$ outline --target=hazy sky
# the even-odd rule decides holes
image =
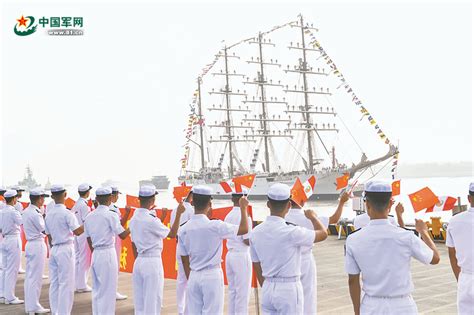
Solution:
[[[158,174],[165,174],[174,180],[179,172],[189,103],[201,68],[212,60],[224,38],[229,43],[255,35],[257,31],[293,20],[300,12],[319,29],[318,38],[369,110],[392,138],[400,143],[401,163],[423,162],[472,161],[472,8],[469,2],[401,2],[397,3],[313,1],[305,3],[244,2],[236,3],[161,3],[114,2],[54,3],[39,1],[21,3],[10,1],[1,5],[1,179],[4,184],[13,184],[23,176],[25,165],[30,164],[38,180],[43,184],[48,177],[54,182],[75,183],[82,181],[100,182],[109,179],[132,182]],[[36,16],[83,16],[85,36],[69,37],[46,36],[40,27],[35,35],[18,37],[12,32],[16,21],[22,14]]]

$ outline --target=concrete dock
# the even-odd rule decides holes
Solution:
[[[344,240],[339,240],[334,236],[330,236],[327,240],[315,246],[313,252],[316,258],[318,273],[318,314],[352,314],[352,305],[350,300],[347,282],[347,276],[344,271]],[[443,243],[437,243],[442,257],[440,264],[435,266],[425,266],[415,260],[412,265],[412,273],[415,289],[413,296],[417,304],[420,314],[456,314],[456,282],[450,267],[447,249]],[[121,273],[119,277],[119,292],[130,296],[127,300],[117,301],[116,314],[128,315],[133,313],[133,292],[131,274]],[[166,279],[164,289],[164,305],[161,314],[176,314],[175,280]],[[87,293],[75,294],[73,314],[91,314],[91,294]],[[13,306],[9,305],[0,305],[0,314],[24,314],[24,305]],[[49,307],[48,295],[49,285],[49,279],[45,279],[41,297],[41,302],[44,307]],[[19,275],[15,293],[23,300],[24,294],[24,275]],[[251,314],[256,314],[255,301],[255,296],[252,292],[249,308]]]

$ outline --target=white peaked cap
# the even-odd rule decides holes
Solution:
[[[150,197],[158,194],[158,193],[155,186],[153,185],[144,185],[139,188],[139,196],[142,197]]]
[[[31,190],[30,189],[29,195],[32,196],[42,196],[49,197],[49,194],[46,193],[45,190],[40,187],[36,187],[38,188],[35,188]]]
[[[8,189],[4,194],[5,199],[6,198],[9,198],[17,196],[17,191],[12,189]]]
[[[100,187],[98,188],[97,188],[95,193],[97,197],[98,196],[111,195],[112,193],[112,189],[109,187]]]
[[[81,192],[86,192],[90,190],[91,188],[92,190],[92,186],[87,183],[83,183],[78,186],[78,191]]]
[[[194,186],[192,189],[193,194],[195,194],[207,196],[212,196],[213,191],[211,187],[203,185],[197,185],[199,186]]]
[[[50,189],[52,193],[63,191],[67,190],[66,189],[64,185],[62,184],[53,184]]]
[[[383,181],[370,181],[365,184],[365,192],[392,192],[392,188],[391,184],[388,183]]]
[[[270,187],[267,193],[268,198],[273,200],[280,201],[287,200],[290,198],[291,194],[291,190],[289,186],[281,183],[276,183]]]

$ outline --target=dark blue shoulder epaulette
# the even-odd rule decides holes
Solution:
[[[295,224],[290,222],[286,222],[287,225],[298,226]]]

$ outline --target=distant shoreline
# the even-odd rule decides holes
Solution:
[[[401,178],[411,178],[422,177],[426,178],[433,177],[459,177],[474,176],[474,162],[464,161],[463,162],[449,163],[424,163],[404,164],[400,164],[398,171],[398,176]]]

